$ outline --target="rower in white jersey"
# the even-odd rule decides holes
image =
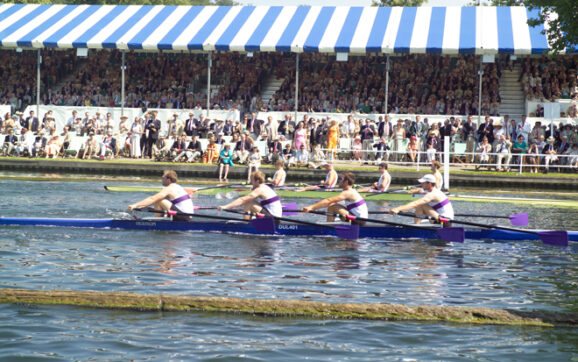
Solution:
[[[128,210],[140,209],[152,205],[158,210],[168,211],[172,210],[184,214],[194,214],[194,206],[190,194],[196,192],[196,189],[186,189],[177,183],[178,181],[177,172],[170,170],[163,171],[162,180],[163,189],[155,195],[128,206]],[[180,215],[178,214],[173,216],[173,221],[186,221],[190,219],[187,215]]]
[[[286,173],[284,169],[284,161],[280,159],[276,161],[275,165],[276,171],[273,177],[272,178],[268,178],[268,182],[274,187],[279,187],[284,186],[285,181],[286,177]]]
[[[391,182],[391,177],[388,171],[388,163],[381,163],[379,166],[380,176],[379,180],[369,187],[363,188],[358,190],[358,192],[379,193],[387,192]]]
[[[257,171],[251,175],[251,179],[252,191],[248,194],[237,199],[226,205],[217,207],[219,211],[226,209],[231,209],[238,206],[243,206],[245,212],[261,213],[272,216],[281,217],[282,215],[282,205],[278,196],[272,188],[265,183],[265,176],[263,172]],[[251,219],[251,215],[245,215],[244,218]]]
[[[426,193],[423,197],[417,200],[389,210],[391,214],[396,214],[400,212],[415,209],[415,214],[418,216],[427,216],[444,224],[442,218],[452,220],[454,217],[454,211],[450,201],[445,193],[436,187],[436,177],[432,174],[427,174],[418,180],[421,184],[423,189]],[[417,224],[421,223],[421,218],[415,218],[415,223]]]
[[[295,190],[298,192],[303,191],[318,190],[323,189],[330,190],[336,186],[338,182],[338,174],[334,169],[332,164],[325,162],[323,165],[328,172],[324,181],[321,181],[319,185],[308,186],[299,190]]]
[[[355,182],[355,176],[349,172],[345,172],[339,179],[339,184],[343,191],[339,195],[322,200],[312,205],[304,207],[302,210],[305,212],[313,211],[318,209],[327,208],[327,212],[331,214],[340,214],[343,220],[350,214],[362,218],[368,218],[368,208],[362,196],[352,187]],[[328,214],[327,219],[328,222],[334,221],[334,216]],[[354,223],[362,224],[365,222],[353,220]],[[338,204],[344,200],[345,204],[346,205]]]

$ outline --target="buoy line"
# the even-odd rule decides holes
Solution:
[[[179,295],[161,295],[132,293],[54,290],[50,291],[42,290],[0,289],[0,303],[65,305],[109,309],[118,309],[142,311],[189,312],[215,312],[256,315],[270,317],[302,317],[324,319],[352,319],[406,321],[432,321],[477,324],[532,326],[578,325],[578,314],[549,311],[520,311],[504,309],[446,306],[410,306],[384,303],[379,304],[327,303],[321,302],[290,300],[247,299],[220,297],[199,297]]]

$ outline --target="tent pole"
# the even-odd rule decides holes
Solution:
[[[295,104],[294,113],[295,111],[294,122],[298,123],[297,122],[298,116],[298,103],[299,75],[299,53],[296,53],[296,71],[295,90]]]
[[[211,87],[211,73],[212,61],[211,52],[208,52],[208,67],[207,86],[207,110],[206,117],[208,120],[209,116],[210,109]]]
[[[479,79],[479,90],[478,109],[478,125],[482,124],[481,123],[481,117],[482,91],[482,86],[483,66],[483,55],[480,55],[480,60]]]
[[[124,116],[125,98],[125,67],[126,69],[125,60],[125,52],[121,51],[122,58],[121,73],[121,116]]]
[[[40,83],[41,75],[41,64],[42,62],[41,49],[38,49],[37,54],[37,81],[36,83],[37,87],[36,108],[36,115],[39,121],[40,119],[40,109],[39,111],[40,103],[40,91],[41,87]]]
[[[388,97],[389,79],[389,75],[390,59],[389,55],[387,55],[386,62],[386,70],[385,87],[385,91],[384,108],[384,112],[383,110],[384,115],[388,115]]]

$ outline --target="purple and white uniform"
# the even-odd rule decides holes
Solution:
[[[430,202],[429,205],[441,216],[450,219],[454,219],[454,212],[453,207],[449,199],[446,197],[445,199],[440,202]]]
[[[179,196],[172,200],[168,200],[173,204],[173,206],[176,210],[182,213],[190,214],[194,213],[194,207],[193,202],[189,194],[185,191],[183,187],[179,185],[174,185],[171,187],[175,187],[179,188],[178,193]]]
[[[363,218],[367,218],[368,216],[368,209],[366,204],[363,198],[358,194],[357,195],[357,200],[353,202],[347,202],[345,207],[349,212],[351,214],[355,216]]]
[[[268,198],[260,201],[260,205],[269,212],[270,215],[278,217],[282,217],[282,211],[283,213],[282,205],[280,199],[275,192],[275,191],[268,186],[264,185],[268,189],[266,192]]]

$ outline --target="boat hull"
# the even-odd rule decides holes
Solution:
[[[277,225],[275,234],[268,234],[255,229],[251,223],[242,221],[218,222],[213,221],[193,222],[182,222],[159,219],[145,219],[129,220],[108,218],[102,219],[39,218],[0,218],[0,225],[11,226],[38,226],[113,229],[159,231],[191,231],[257,235],[293,236],[298,237],[336,237],[335,229],[319,226],[296,224],[283,224]],[[439,239],[438,232],[434,230],[384,226],[366,226],[360,227],[359,238],[382,239]],[[522,232],[494,229],[473,229],[465,229],[466,239],[498,240],[539,240],[539,236]],[[578,231],[568,231],[569,241],[578,241]]]

